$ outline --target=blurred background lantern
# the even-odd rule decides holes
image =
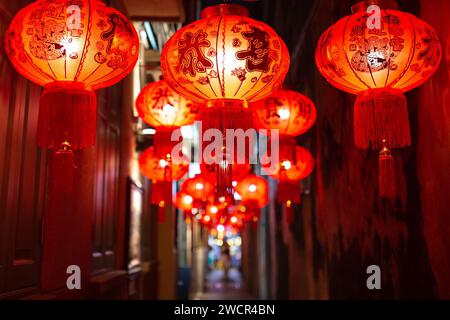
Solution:
[[[247,176],[238,183],[235,189],[236,192],[241,196],[242,202],[246,207],[252,207],[260,209],[268,204],[268,185],[267,181],[263,178],[259,176],[251,174]]]
[[[259,129],[267,129],[269,135],[271,130],[278,130],[279,136],[279,153],[286,157],[294,159],[296,155],[296,141],[294,137],[302,134],[309,130],[315,122],[316,118],[316,109],[313,102],[309,98],[302,94],[291,90],[279,90],[274,92],[267,98],[251,105],[255,115],[256,124]],[[268,143],[268,154],[272,154],[272,144]],[[274,172],[267,171],[266,174],[271,174]],[[270,168],[266,167],[267,170]]]
[[[154,147],[149,147],[139,156],[139,167],[142,174],[153,182],[151,196],[151,203],[156,205],[160,208],[158,211],[159,222],[165,222],[165,209],[167,205],[172,203],[172,181],[181,179],[189,170],[189,158],[185,156],[183,159],[167,157],[161,157],[155,154]]]
[[[185,180],[182,184],[181,189],[189,194],[196,200],[202,201],[204,202],[213,199],[214,193],[214,186],[212,182],[203,175],[197,175],[197,176]]]
[[[309,176],[312,172],[314,168],[314,159],[311,153],[305,148],[300,146],[296,146],[294,155],[288,150],[280,148],[280,152],[279,163],[275,165],[275,171],[273,177],[281,181],[285,181],[300,180],[305,178]]]
[[[191,211],[193,208],[194,202],[194,198],[188,193],[183,191],[179,191],[178,193],[177,191],[175,202],[176,207],[184,211]]]
[[[132,24],[118,11],[97,0],[60,1],[46,0],[38,0],[25,7],[14,17],[5,36],[5,46],[8,56],[16,70],[22,75],[35,83],[44,87],[40,103],[37,140],[39,146],[54,151],[50,164],[49,177],[50,188],[72,190],[73,150],[90,147],[95,144],[97,104],[95,90],[113,85],[130,73],[137,61],[139,44],[138,36]]]
[[[280,88],[289,67],[289,53],[282,39],[266,24],[249,18],[247,9],[237,5],[221,4],[205,8],[201,14],[201,19],[186,26],[175,33],[164,46],[161,58],[161,66],[164,77],[173,89],[191,100],[207,104],[201,115],[203,129],[216,128],[224,135],[226,129],[247,129],[253,127],[252,116],[247,103],[267,97],[274,89]],[[223,138],[221,152],[216,161],[216,171],[218,175],[216,197],[230,197],[232,192],[231,183],[231,153],[236,154],[233,150],[227,149]],[[246,145],[246,151],[254,146]]]
[[[160,156],[165,156],[172,153],[173,147],[180,141],[171,141],[171,137],[173,130],[184,126],[193,124],[198,118],[201,105],[193,102],[185,98],[174,91],[169,87],[166,81],[162,80],[150,83],[143,88],[136,99],[136,106],[139,116],[148,124],[157,130],[154,139],[155,152]]]
[[[435,72],[441,59],[441,45],[433,29],[427,24],[413,15],[396,10],[398,6],[394,1],[383,1],[377,4],[381,5],[379,26],[372,24],[367,13],[367,7],[373,2],[365,1],[354,6],[352,15],[341,19],[323,33],[319,40],[316,52],[316,64],[322,75],[334,86],[344,91],[357,95],[354,111],[354,139],[357,147],[365,149],[371,148],[384,151],[380,155],[380,164],[384,169],[380,171],[380,194],[384,197],[395,197],[395,188],[391,184],[395,184],[395,177],[381,176],[387,173],[392,173],[394,165],[389,149],[409,146],[411,141],[406,100],[404,92],[419,86]]]
[[[301,93],[289,90],[277,90],[267,98],[256,102],[251,105],[255,115],[255,126],[260,129],[265,129],[270,130],[277,129],[280,136],[297,136],[304,133],[312,127],[316,119],[316,109],[313,102],[307,97]]]

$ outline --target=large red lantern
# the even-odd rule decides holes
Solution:
[[[159,155],[164,156],[171,153],[173,146],[179,141],[171,141],[171,135],[174,130],[182,126],[191,125],[194,121],[198,119],[201,105],[187,99],[180,95],[170,88],[164,79],[159,81],[150,83],[143,88],[136,100],[136,106],[139,116],[148,124],[156,129],[156,133],[154,139],[155,152]]]
[[[307,97],[301,93],[289,90],[279,90],[274,92],[267,98],[252,104],[256,121],[256,127],[264,129],[271,130],[275,129],[279,131],[280,136],[296,136],[304,133],[312,127],[316,119],[316,110],[313,102]]]
[[[423,21],[410,14],[395,10],[397,6],[394,1],[380,1],[381,10],[369,15],[366,11],[371,2],[367,1],[353,6],[354,13],[340,20],[328,29],[320,38],[316,52],[316,64],[323,76],[334,86],[344,91],[357,95],[354,111],[354,137],[356,146],[364,149],[371,148],[379,150],[383,148],[380,158],[381,167],[386,168],[380,172],[380,187],[380,195],[390,197],[395,195],[395,188],[389,185],[387,177],[382,177],[383,173],[393,172],[393,160],[388,149],[409,146],[411,141],[406,99],[403,93],[420,85],[430,77],[438,67],[441,57],[441,46],[433,29]],[[380,19],[373,15],[379,14]]]
[[[247,129],[252,127],[252,116],[247,103],[267,97],[274,89],[280,88],[289,67],[289,53],[282,39],[266,24],[249,18],[247,9],[237,5],[221,4],[216,6],[208,7],[202,11],[200,20],[194,22],[177,31],[164,47],[161,59],[161,68],[166,81],[179,93],[194,101],[207,104],[202,113],[203,130],[213,128],[220,129],[224,138],[226,129]],[[230,167],[234,159],[227,161],[233,151],[226,148],[225,138],[222,142],[222,155],[217,155],[218,197],[230,195],[231,190]]]
[[[13,18],[5,37],[5,46],[8,56],[16,70],[23,76],[44,88],[40,103],[37,140],[39,147],[48,148],[56,152],[67,166],[65,172],[56,172],[53,178],[58,179],[57,174],[64,176],[69,175],[73,169],[73,150],[89,147],[95,145],[96,119],[96,99],[95,90],[113,85],[129,74],[137,61],[139,43],[137,34],[132,24],[118,11],[107,6],[98,0],[39,0],[24,8]]]

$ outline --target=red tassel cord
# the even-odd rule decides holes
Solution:
[[[294,213],[293,203],[292,202],[288,200],[285,204],[285,219],[287,224],[290,225],[294,222],[295,218]]]
[[[169,157],[172,153],[173,148],[180,142],[176,141],[171,141],[171,136],[173,132],[173,130],[172,129],[168,130],[157,129],[155,134],[154,137],[154,146],[155,154],[162,158],[166,158],[169,154]]]
[[[358,96],[354,108],[354,135],[355,145],[360,148],[365,149],[371,148],[377,150],[382,149],[382,140],[386,139],[388,149],[407,147],[411,144],[411,139],[406,98],[401,90],[388,88],[381,88],[379,89],[371,89],[363,91]]]
[[[301,186],[300,181],[280,181],[278,185],[277,200],[278,203],[286,203],[289,201],[293,204],[300,204],[301,202]]]
[[[95,92],[84,84],[76,82],[54,82],[45,86],[41,96],[39,114],[37,140],[40,147],[52,149],[58,149],[63,143],[68,142],[73,150],[89,147],[95,145],[96,125],[97,103]]]
[[[151,193],[151,203],[158,206],[158,212],[157,210],[158,218],[158,222],[163,223],[166,221],[166,210],[167,206],[171,205],[172,201],[172,181],[157,181],[152,184]]]
[[[65,141],[61,146],[59,150],[50,154],[49,162],[48,185],[49,194],[54,195],[70,195],[73,190],[73,182],[74,160],[74,155],[69,143]]]
[[[395,198],[397,195],[396,177],[395,170],[395,164],[394,159],[390,151],[385,144],[380,152],[379,157],[379,190],[381,198]],[[385,140],[382,141],[385,143]]]
[[[253,149],[253,141],[246,138],[244,146],[234,141],[233,151],[226,143],[226,129],[241,129],[245,132],[248,129],[253,127],[253,120],[251,110],[247,108],[244,101],[238,100],[225,100],[215,100],[209,101],[209,106],[202,111],[202,127],[203,131],[210,129],[217,129],[222,133],[221,154],[215,154],[216,173],[217,177],[216,194],[216,200],[224,198],[228,201],[233,201],[232,188],[232,167],[233,163],[249,163],[249,157],[250,153]],[[207,160],[203,158],[203,150],[212,142],[204,140],[202,148],[202,161]]]

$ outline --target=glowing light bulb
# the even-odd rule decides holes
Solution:
[[[166,167],[168,163],[167,162],[166,160],[162,159],[160,159],[159,162],[160,167],[164,168],[165,167]]]
[[[165,104],[167,105],[164,105],[163,110],[162,108],[165,117],[171,118],[175,116],[175,107],[169,104]]]
[[[216,214],[218,212],[218,208],[216,206],[212,206],[210,209],[210,211],[212,214]]]
[[[190,204],[193,202],[193,198],[189,195],[185,195],[183,199],[184,203],[189,205]]]
[[[255,184],[250,184],[248,188],[249,192],[255,192],[257,188]]]
[[[237,186],[237,181],[232,181],[232,186],[235,187]]]
[[[224,226],[220,224],[220,225],[217,226],[217,231],[220,232],[224,232],[225,228]]]
[[[207,222],[209,222],[211,218],[209,217],[211,216],[205,215],[204,217],[204,221]]]
[[[202,183],[198,182],[195,184],[195,189],[198,190],[203,190],[204,186]]]
[[[287,160],[286,160],[282,162],[282,166],[285,170],[289,170],[291,167],[291,162]]]
[[[289,119],[290,115],[290,113],[289,109],[280,109],[279,111],[278,109],[278,114],[280,118],[280,119],[285,120]]]
[[[231,223],[235,224],[237,221],[237,219],[234,215],[233,218],[232,216],[230,220],[231,222]]]

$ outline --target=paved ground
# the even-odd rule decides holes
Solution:
[[[205,293],[196,299],[203,300],[238,300],[255,299],[255,297],[251,296],[246,290],[243,282],[242,277],[238,270],[232,268],[229,273],[228,279],[225,279],[224,276],[223,271],[219,270],[214,270],[210,272],[207,276],[207,288]]]

